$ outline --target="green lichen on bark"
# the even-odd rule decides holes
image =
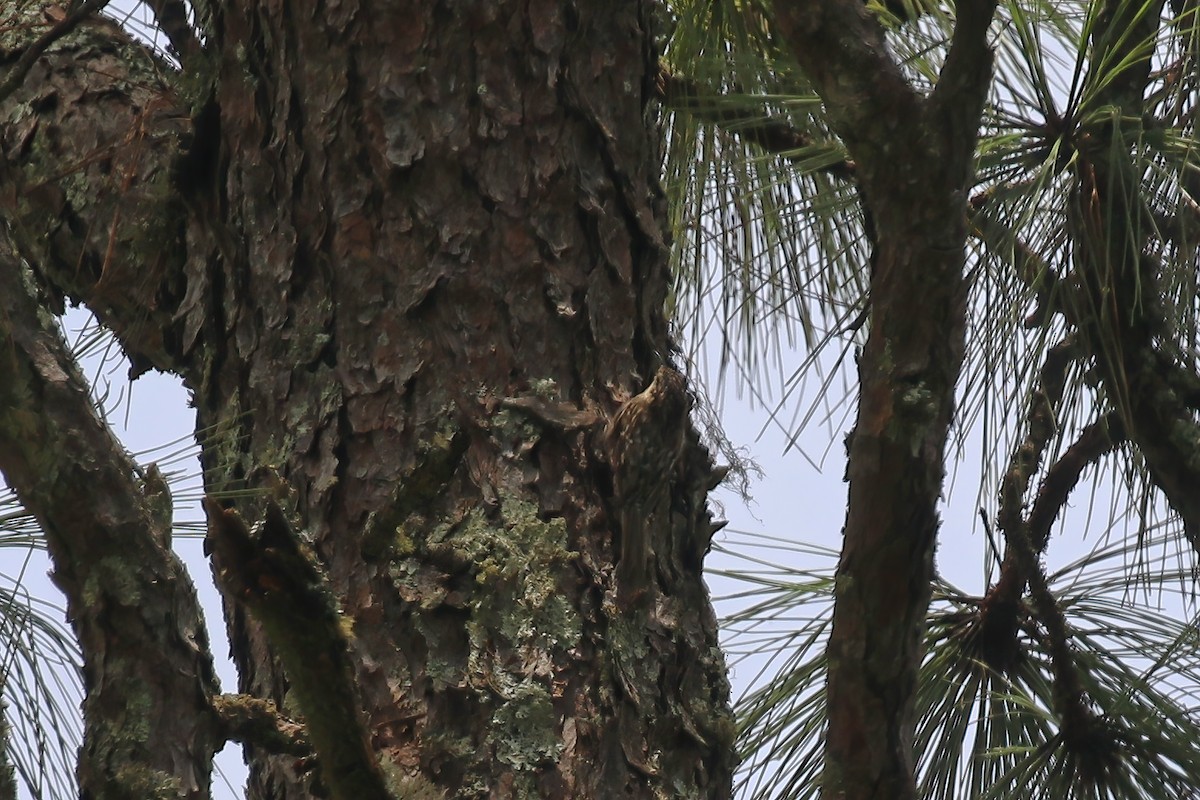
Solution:
[[[160,771],[136,766],[128,766],[119,770],[109,785],[104,787],[98,800],[176,800],[184,794],[179,780]]]
[[[472,508],[455,521],[446,521],[427,531],[416,531],[411,542],[412,555],[395,560],[390,574],[423,612],[416,615],[416,625],[427,645],[426,674],[437,688],[459,687],[470,694],[479,712],[490,715],[481,742],[463,736],[428,734],[427,744],[473,761],[482,750],[510,769],[514,797],[536,797],[538,772],[556,761],[563,748],[562,715],[555,707],[554,681],[582,637],[582,621],[568,590],[578,555],[570,548],[566,523],[560,518],[543,519],[534,502],[507,493],[498,498],[498,512]],[[461,598],[429,578],[428,562],[456,565],[471,587]],[[479,774],[465,776],[464,792],[473,786],[484,792],[496,776],[481,766]],[[447,629],[441,614],[446,605],[465,616],[465,628]]]
[[[523,449],[531,448],[538,440],[541,434],[540,428],[526,414],[516,413],[509,409],[501,409],[489,421],[492,435],[498,442],[505,443],[520,442]]]
[[[510,497],[502,500],[499,520],[491,520],[479,511],[472,512],[462,524],[449,531],[443,544],[474,564],[474,580],[481,590],[474,593],[472,625],[482,634],[500,633],[514,645],[545,649],[568,649],[578,642],[581,632],[578,613],[561,591],[562,571],[578,555],[569,549],[566,526],[562,519],[542,520],[533,502]]]
[[[103,723],[103,729],[94,731],[92,738],[98,744],[85,757],[86,769],[109,778],[101,784],[99,796],[102,800],[174,800],[183,795],[179,779],[166,773],[129,760],[129,754],[146,753],[152,743],[151,717],[156,711],[156,704],[144,682],[137,678],[122,681],[118,693],[123,699],[125,710],[117,724]],[[108,668],[116,675],[137,676],[136,665],[127,663],[121,658],[114,658]]]
[[[404,772],[400,768],[385,761],[382,766],[387,787],[392,796],[398,800],[445,800],[446,796],[444,792],[429,780],[419,775],[410,775]]]
[[[534,770],[542,764],[556,759],[563,747],[557,722],[557,716],[546,688],[528,680],[511,690],[503,704],[493,713],[491,729],[496,739],[498,759],[517,770]]]
[[[82,598],[92,608],[104,603],[114,603],[127,608],[136,608],[142,600],[140,565],[132,563],[122,556],[113,556],[100,559],[89,573],[82,586]]]
[[[561,732],[551,693],[556,664],[582,637],[581,619],[562,588],[564,570],[576,555],[568,547],[567,529],[562,519],[542,520],[534,503],[513,497],[502,499],[498,521],[476,512],[446,542],[474,563],[477,591],[473,594],[467,631],[471,645],[467,678],[494,711],[488,733],[497,758],[515,771],[517,793],[536,797],[535,770],[555,761],[561,749]],[[506,641],[514,658],[499,657],[497,641]]]

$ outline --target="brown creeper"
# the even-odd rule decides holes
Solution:
[[[675,469],[683,449],[690,402],[683,375],[665,364],[658,369],[652,382],[644,391],[625,402],[607,424],[603,436],[603,444],[613,473],[615,506],[619,511],[621,527],[621,551],[617,582],[626,591],[642,592],[648,586],[651,551],[647,524],[666,498]]]

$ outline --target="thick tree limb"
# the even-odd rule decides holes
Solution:
[[[1127,436],[1141,450],[1152,478],[1181,518],[1192,548],[1200,552],[1200,468],[1195,460],[1200,434],[1192,409],[1173,388],[1196,381],[1191,369],[1166,357],[1158,339],[1165,328],[1159,284],[1160,264],[1147,253],[1148,227],[1142,224],[1142,176],[1123,145],[1113,146],[1124,135],[1115,127],[1124,123],[1116,119],[1094,133],[1098,145],[1079,162],[1071,225],[1080,284],[1078,305],[1093,311],[1081,325],[1110,401],[1123,414]],[[1142,119],[1150,70],[1150,48],[1145,46],[1158,32],[1162,2],[1133,6],[1114,0],[1103,7],[1092,35],[1097,64],[1127,64],[1124,68],[1106,77],[1097,101],[1119,108],[1123,119]]]
[[[857,422],[849,443],[849,498],[844,542],[838,570],[827,694],[830,720],[821,797],[842,800],[917,797],[912,739],[915,722],[914,698],[932,577],[938,502],[944,478],[944,451],[964,349],[966,283],[964,276],[967,198],[978,130],[992,59],[983,38],[995,3],[981,2],[967,9],[950,54],[960,69],[930,98],[921,97],[906,81],[887,49],[882,30],[856,0],[776,3],[776,23],[785,41],[825,103],[830,122],[854,160],[873,234],[870,331],[858,365],[861,387]]]
[[[154,15],[159,28],[166,35],[172,51],[183,63],[201,53],[201,45],[189,23],[187,5],[181,0],[148,0],[147,5]]]
[[[63,34],[31,65],[25,79],[0,106],[0,214],[9,221],[11,237],[24,259],[34,266],[53,294],[84,302],[119,339],[138,372],[152,366],[173,371],[181,367],[179,306],[186,291],[182,270],[187,251],[182,228],[184,210],[172,171],[189,139],[192,125],[187,112],[161,79],[163,69],[146,47],[132,41],[113,21],[93,16]],[[39,13],[40,3],[26,2],[0,10],[0,51],[19,52],[48,36],[54,20]]]
[[[205,503],[209,524],[205,545],[213,560],[215,572],[227,595],[243,602],[268,634],[285,667],[290,683],[290,690],[304,716],[308,735],[317,754],[323,779],[334,800],[390,800],[363,715],[346,630],[326,580],[311,550],[300,540],[278,505],[268,501],[265,517],[252,534],[239,515],[206,496]]]
[[[38,59],[54,43],[74,30],[79,24],[105,7],[110,0],[87,0],[68,14],[62,7],[50,6],[46,7],[45,20],[54,24],[51,28],[23,48],[15,64],[8,68],[7,73],[0,83],[0,104],[8,99],[23,82]]]
[[[882,28],[861,2],[842,0],[834,2],[806,2],[792,0],[775,4],[775,21],[797,60],[825,102],[830,119],[856,160],[883,158],[887,147],[878,134],[885,125],[895,126],[899,120],[914,121],[920,114],[921,98],[908,84],[886,46]]]
[[[310,757],[314,754],[304,726],[285,718],[272,702],[244,694],[223,694],[213,698],[213,706],[222,724],[224,736],[227,740],[250,743],[271,753],[291,755],[297,757]]]
[[[949,52],[940,72],[938,80],[929,98],[932,113],[944,119],[943,124],[948,131],[966,130],[975,131],[979,123],[979,112],[990,86],[993,58],[987,37],[997,4],[996,0],[963,0],[955,5],[956,19]],[[961,179],[965,182],[968,175],[964,172]]]
[[[96,414],[85,383],[67,351],[53,319],[38,307],[29,273],[4,237],[0,242],[0,471],[41,525],[55,565],[54,580],[65,593],[72,622],[83,652],[86,695],[84,706],[85,740],[78,772],[82,796],[208,797],[212,756],[219,743],[209,701],[216,687],[203,621],[192,584],[179,560],[166,547],[170,522],[136,477],[138,468]]]

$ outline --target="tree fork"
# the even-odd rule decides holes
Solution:
[[[951,48],[937,86],[927,98],[916,94],[892,59],[877,21],[855,0],[820,3],[775,3],[776,21],[794,56],[824,101],[833,127],[847,146],[874,225],[869,334],[859,361],[860,392],[857,421],[849,442],[849,494],[844,543],[837,576],[827,692],[830,726],[826,743],[822,796],[834,800],[891,800],[917,797],[913,748],[914,698],[932,577],[937,527],[936,505],[942,492],[945,442],[953,412],[955,382],[962,366],[966,286],[963,274],[967,203],[975,141],[993,61],[985,39],[996,2],[960,2]]]

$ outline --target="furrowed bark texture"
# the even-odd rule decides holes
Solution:
[[[195,236],[216,242],[212,260],[191,264],[188,282],[205,285],[202,383],[196,386],[201,422],[218,430],[204,448],[211,486],[258,489],[269,466],[289,489],[289,511],[312,540],[353,628],[352,647],[374,744],[387,771],[458,797],[724,796],[729,792],[731,731],[715,624],[697,569],[707,538],[705,454],[694,444],[674,489],[676,515],[654,535],[660,581],[637,610],[622,614],[612,604],[615,516],[605,506],[605,468],[593,457],[588,432],[567,431],[500,407],[502,398],[533,393],[605,413],[647,381],[668,343],[661,307],[668,283],[654,132],[645,115],[653,60],[644,4],[477,3],[222,4],[214,13],[213,44],[222,54],[214,98],[222,147],[202,172],[216,176],[213,196],[195,200],[223,211]],[[287,705],[287,685],[257,628],[233,609],[233,646],[247,690]],[[306,797],[289,761],[253,752],[252,797]]]
[[[201,3],[208,53],[190,58],[184,77],[165,73],[110,25],[92,23],[51,47],[3,114],[8,219],[21,252],[47,290],[84,300],[114,330],[139,368],[153,366],[183,374],[198,410],[207,490],[253,525],[270,506],[309,542],[341,610],[371,743],[396,796],[497,797],[727,797],[730,791],[733,729],[715,621],[699,571],[712,529],[704,500],[712,477],[707,454],[693,433],[650,537],[655,567],[636,604],[616,604],[613,567],[621,546],[610,471],[595,447],[596,431],[501,405],[509,397],[530,398],[601,421],[647,383],[669,349],[662,307],[668,284],[656,139],[649,103],[653,63],[648,3]],[[233,598],[227,615],[242,688],[302,715],[266,636]],[[320,778],[312,763],[252,744],[251,798],[309,798]],[[36,35],[57,17],[50,3],[27,3]],[[251,572],[243,579],[267,592],[270,581]]]
[[[936,505],[943,489],[945,442],[953,411],[954,389],[963,359],[966,284],[964,278],[965,200],[979,120],[992,60],[984,39],[995,3],[960,3],[958,24],[941,82],[928,98],[911,89],[890,57],[881,30],[859,2],[776,3],[777,25],[824,101],[834,126],[850,151],[875,229],[869,335],[859,360],[860,395],[857,420],[849,444],[849,497],[843,547],[837,576],[827,692],[830,725],[826,745],[822,796],[834,800],[916,798],[913,750],[914,702],[938,524]]]

